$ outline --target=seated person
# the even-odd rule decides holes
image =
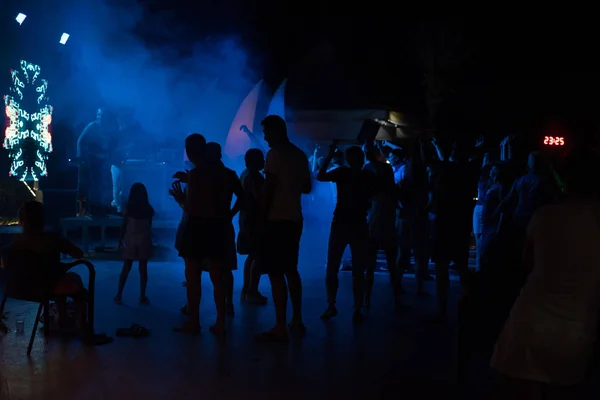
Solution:
[[[35,201],[29,201],[19,209],[19,220],[22,227],[22,233],[14,236],[11,244],[2,253],[2,268],[16,266],[23,271],[23,275],[29,282],[29,289],[36,293],[46,291],[53,296],[73,297],[80,312],[84,313],[77,317],[77,321],[84,321],[85,311],[82,295],[85,291],[81,278],[78,274],[68,271],[60,261],[60,253],[69,255],[77,260],[83,257],[83,251],[58,233],[47,232],[44,230],[45,220],[43,204]],[[59,315],[65,315],[66,302],[62,301],[58,303]]]

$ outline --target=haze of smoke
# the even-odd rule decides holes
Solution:
[[[73,48],[67,53],[70,76],[64,87],[76,88],[82,93],[96,93],[103,104],[110,107],[131,109],[136,119],[145,131],[160,141],[183,140],[186,134],[193,131],[203,132],[208,139],[224,143],[227,131],[241,101],[251,88],[254,79],[247,69],[247,54],[234,37],[208,38],[195,44],[190,54],[183,56],[176,40],[176,35],[168,30],[173,26],[169,14],[156,14],[152,16],[153,30],[160,33],[164,44],[152,47],[142,42],[133,31],[144,16],[142,8],[134,4],[111,6],[106,2],[86,2],[69,9],[66,15],[71,15],[70,24],[73,31]],[[94,118],[95,110],[99,105],[96,97],[82,95],[72,100],[72,124],[79,127]]]

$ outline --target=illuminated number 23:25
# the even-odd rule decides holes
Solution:
[[[553,145],[558,146],[562,146],[565,144],[564,137],[557,137],[549,136],[545,136],[544,139],[544,145],[548,145],[552,146]]]

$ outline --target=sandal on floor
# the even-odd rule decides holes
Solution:
[[[114,303],[119,305],[122,304],[122,297],[120,296],[115,296],[113,299]]]
[[[144,338],[150,336],[150,330],[140,325],[134,324],[133,323],[132,328],[133,338]]]
[[[141,326],[137,324],[132,324],[130,328],[119,328],[116,332],[116,336],[120,337],[143,338],[150,336],[150,330]]]
[[[145,296],[141,298],[140,297],[139,304],[144,305],[149,305],[150,303],[150,302],[147,296]]]
[[[281,335],[277,334],[272,331],[269,331],[258,334],[255,338],[255,340],[262,342],[283,343],[288,343],[289,341],[289,336],[287,335]]]

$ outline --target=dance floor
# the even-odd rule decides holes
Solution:
[[[151,329],[151,336],[143,339],[115,338],[113,343],[98,347],[87,347],[75,340],[45,339],[38,334],[30,359],[25,354],[36,305],[13,301],[8,302],[10,332],[0,341],[0,398],[19,399],[184,399],[188,398],[223,399],[285,399],[376,398],[449,398],[455,389],[456,373],[456,323],[454,319],[445,324],[434,323],[435,298],[414,296],[414,280],[407,276],[403,310],[394,314],[391,304],[391,290],[385,274],[377,275],[372,308],[363,326],[352,327],[351,275],[342,272],[339,297],[339,316],[326,323],[319,318],[325,306],[323,266],[308,265],[305,257],[300,266],[304,281],[304,315],[308,331],[304,337],[294,337],[288,345],[255,343],[254,335],[272,326],[274,314],[271,302],[266,306],[239,304],[242,271],[235,272],[236,315],[228,321],[228,336],[222,340],[212,337],[207,328],[216,318],[208,276],[204,276],[201,315],[204,330],[198,338],[172,333],[171,328],[183,321],[179,309],[184,303],[183,275],[181,261],[150,263],[148,295],[152,303],[146,306],[137,305],[138,285],[137,271],[133,270],[126,288],[123,306],[114,305],[113,300],[121,264],[116,261],[97,261],[96,330],[114,336],[116,329],[137,323]],[[25,315],[25,336],[14,333],[16,315]],[[261,292],[270,296],[268,280],[261,281]],[[433,294],[435,282],[428,282],[427,290]],[[454,298],[457,291],[454,281]]]

